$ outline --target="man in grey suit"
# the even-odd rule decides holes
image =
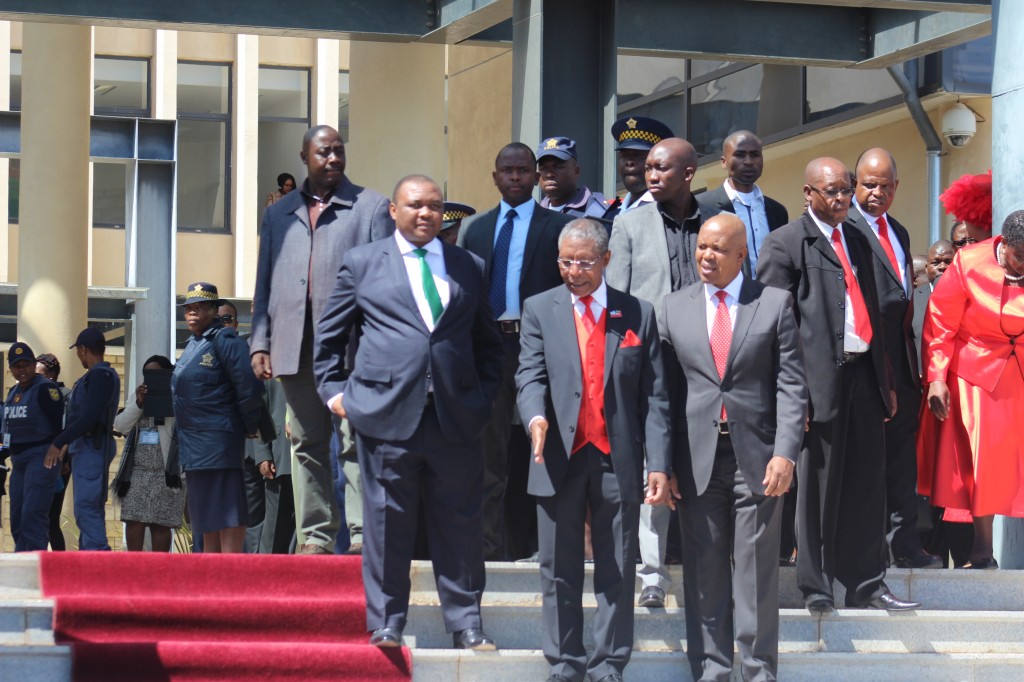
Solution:
[[[335,288],[317,328],[315,368],[321,398],[336,416],[349,419],[356,434],[357,457],[363,474],[363,573],[371,644],[383,647],[400,646],[406,621],[410,586],[409,570],[415,542],[419,501],[423,500],[428,542],[446,627],[458,648],[493,650],[496,644],[481,628],[480,603],[485,580],[482,546],[483,463],[478,439],[489,419],[501,372],[501,343],[487,299],[483,263],[470,252],[437,240],[443,216],[443,198],[436,182],[424,176],[409,176],[398,183],[389,209],[398,230],[393,236],[351,250],[344,255]],[[354,335],[360,335],[351,375],[345,371],[346,346]]]
[[[762,176],[764,163],[762,142],[753,132],[742,130],[729,135],[723,143],[721,162],[728,175],[722,185],[699,196],[698,201],[703,205],[718,211],[736,214],[745,224],[748,252],[743,271],[747,277],[756,277],[756,266],[762,243],[768,233],[789,222],[788,212],[781,203],[763,194],[756,182]]]
[[[651,303],[660,317],[661,298],[699,280],[694,257],[694,243],[701,224],[719,211],[699,204],[689,190],[697,164],[696,151],[690,143],[680,138],[666,138],[652,147],[645,163],[646,182],[654,202],[620,213],[614,220],[609,247],[614,255],[606,272],[608,285]],[[639,542],[642,565],[639,572],[643,586],[637,605],[655,608],[664,607],[665,592],[671,585],[664,562],[670,517],[669,508],[662,506],[644,506],[641,510]]]
[[[556,262],[558,253],[557,240],[560,229],[573,218],[542,207],[531,196],[539,179],[533,150],[525,144],[514,142],[503,147],[496,158],[492,179],[501,196],[499,206],[466,219],[457,243],[484,260],[487,283],[486,291],[502,341],[504,352],[501,383],[491,419],[482,437],[485,466],[484,483],[484,553],[487,561],[517,559],[530,555],[522,537],[530,533],[514,527],[529,510],[528,505],[506,513],[506,492],[509,469],[515,465],[508,457],[511,426],[515,419],[515,376],[520,354],[519,336],[522,304],[528,297],[562,284]],[[510,490],[508,501],[525,502],[525,494]]]
[[[253,370],[259,379],[280,378],[292,416],[290,427],[297,467],[292,476],[299,538],[298,553],[331,553],[341,519],[333,495],[333,478],[330,464],[331,416],[317,395],[312,363],[313,331],[334,285],[341,257],[354,246],[390,235],[394,229],[386,199],[376,192],[354,185],[345,175],[345,147],[337,131],[327,126],[316,126],[305,134],[300,155],[309,172],[299,191],[291,192],[265,210],[261,227],[250,347]]]
[[[671,376],[681,376],[674,402],[673,498],[683,500],[679,511],[683,540],[683,574],[687,631],[687,654],[694,680],[726,682],[730,678],[737,640],[744,679],[770,681],[777,678],[779,613],[777,550],[780,538],[783,495],[789,490],[802,441],[808,396],[801,347],[790,293],[766,287],[742,274],[747,255],[745,225],[737,216],[724,213],[707,220],[697,238],[696,257],[702,282],[664,297],[664,335]]]
[[[546,631],[543,649],[552,671],[548,682],[578,682],[588,675],[593,682],[619,682],[631,655],[633,640],[633,593],[639,510],[643,503],[660,504],[667,499],[669,443],[668,400],[656,322],[652,305],[606,286],[602,276],[610,257],[606,229],[594,219],[577,219],[564,228],[559,238],[559,265],[564,285],[528,299],[524,309],[519,370],[516,375],[519,409],[531,435],[534,459],[529,471],[529,492],[537,497],[540,570]],[[583,641],[584,524],[588,509],[591,513],[595,593],[599,605],[593,624],[595,647],[588,660]],[[646,451],[647,493],[645,501],[642,476]]]

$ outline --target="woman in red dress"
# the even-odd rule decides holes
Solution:
[[[1024,517],[1024,443],[1015,429],[1024,412],[1024,211],[1016,211],[1005,220],[1001,236],[962,248],[939,281],[930,298],[923,333],[922,355],[928,392],[919,439],[919,492],[938,506],[969,510],[974,517],[975,537],[969,568],[997,568],[992,552],[992,523],[994,514]]]

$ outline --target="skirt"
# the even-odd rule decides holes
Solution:
[[[187,470],[186,477],[188,493],[188,507],[193,537],[224,529],[248,525],[248,514],[242,473],[240,469]]]

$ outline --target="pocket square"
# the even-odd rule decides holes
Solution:
[[[620,348],[627,348],[640,346],[641,342],[637,335],[631,330],[628,329],[620,346]]]

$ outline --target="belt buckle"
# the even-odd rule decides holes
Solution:
[[[729,435],[730,433],[728,423],[723,421],[719,421],[717,428],[719,435]]]
[[[504,334],[515,334],[520,332],[520,320],[498,320],[497,322],[500,332]]]

